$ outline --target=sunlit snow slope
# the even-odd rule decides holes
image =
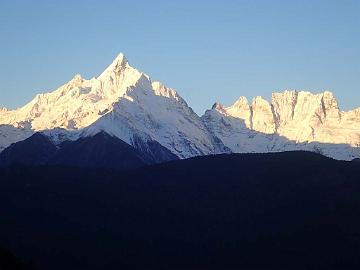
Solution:
[[[334,158],[348,160],[359,157],[360,135],[360,109],[347,112],[341,111],[333,94],[327,91],[320,94],[314,94],[303,91],[286,91],[282,93],[273,93],[271,104],[260,97],[255,97],[250,104],[245,97],[240,97],[231,107],[225,107],[220,104],[216,104],[202,116],[204,122],[213,135],[219,139],[234,152],[268,152],[292,150],[305,150],[318,152]]]
[[[27,138],[35,131],[43,131],[55,141],[59,142],[70,139],[74,140],[81,136],[87,136],[94,135],[101,131],[105,131],[138,148],[146,148],[149,141],[156,141],[181,158],[222,152],[226,149],[220,144],[215,143],[200,118],[174,90],[163,85],[159,82],[152,82],[147,75],[130,66],[127,60],[123,54],[119,54],[111,64],[99,77],[87,80],[77,75],[70,81],[53,92],[38,95],[29,103],[20,109],[12,111],[2,109],[0,113],[1,150],[8,146],[12,143]]]
[[[11,144],[26,139],[36,132],[41,131],[57,144],[67,140],[75,141],[81,137],[93,136],[102,131],[116,137],[142,151],[156,153],[150,146],[158,143],[180,158],[185,158],[200,155],[234,152],[268,152],[292,150],[304,150],[315,151],[334,158],[348,160],[359,157],[360,135],[360,109],[347,112],[341,111],[332,93],[313,94],[309,92],[288,91],[273,94],[271,104],[260,97],[255,97],[251,103],[244,97],[239,98],[234,105],[227,108],[217,103],[200,118],[175,91],[159,82],[153,81],[145,74],[130,66],[124,55],[120,53],[99,77],[87,80],[78,75],[64,85],[52,92],[38,95],[25,106],[16,110],[0,109],[0,152]]]

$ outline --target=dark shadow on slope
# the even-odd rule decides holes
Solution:
[[[124,169],[135,168],[150,164],[150,160],[147,158],[146,154],[142,153],[130,145],[115,137],[111,136],[104,132],[100,132],[92,137],[87,137],[81,138],[75,141],[66,141],[59,145],[59,148],[56,152],[47,162],[48,165],[70,166],[84,168],[111,168]]]
[[[35,262],[40,269],[218,269],[360,269],[360,167],[354,162],[337,161],[314,153],[296,152],[261,154],[239,154],[207,156],[171,162],[129,171],[99,170],[58,167],[9,167],[0,171],[0,245],[13,250],[20,256]]]
[[[133,144],[136,150],[144,154],[142,155],[146,158],[147,164],[153,164],[170,161],[176,160],[180,159],[168,149],[163,146],[159,143],[157,141],[151,140],[144,141],[143,139],[138,136],[133,136]]]
[[[14,127],[13,125],[5,124],[0,124],[0,142],[4,141],[9,142],[11,142],[15,139],[13,138],[18,138],[18,135],[19,131],[20,131],[25,134],[24,139],[27,137],[29,137],[34,133],[29,126],[28,123],[24,123],[24,126],[26,127]],[[1,145],[0,146],[0,152],[6,148]]]
[[[46,136],[41,133],[37,133],[25,140],[13,144],[0,153],[0,167],[8,166],[12,164],[35,165],[50,165],[69,166],[85,168],[106,168],[123,169],[136,168],[155,163],[159,160],[144,150],[142,151],[130,145],[115,137],[111,136],[104,132],[101,132],[91,137],[84,137],[74,141],[66,141],[57,146]],[[157,151],[162,159],[171,160],[178,159],[169,150],[165,149],[160,145],[155,142],[151,145],[153,152]]]
[[[0,166],[7,166],[16,163],[20,164],[35,165],[42,165],[46,164],[50,157],[57,151],[57,147],[45,136],[39,133],[35,133],[35,134],[28,138],[23,141],[18,142],[11,145],[4,150],[0,154]]]

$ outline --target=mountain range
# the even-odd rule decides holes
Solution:
[[[341,111],[333,94],[327,91],[318,94],[302,91],[286,91],[282,93],[273,93],[271,103],[258,96],[250,102],[244,97],[240,97],[233,105],[228,107],[216,103],[200,117],[192,109],[176,91],[156,81],[152,81],[148,75],[133,68],[123,54],[119,54],[100,76],[87,80],[78,75],[55,91],[38,95],[26,105],[16,110],[0,109],[0,165],[8,165],[12,163],[20,163],[41,165],[46,164],[60,164],[90,167],[96,164],[106,167],[132,167],[197,156],[225,153],[258,153],[303,150],[316,152],[336,159],[351,160],[360,157],[360,109],[345,112]],[[88,151],[89,145],[98,150]],[[110,159],[115,155],[117,159],[115,163]]]

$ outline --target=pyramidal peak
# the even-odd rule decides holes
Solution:
[[[232,105],[235,107],[243,107],[244,105],[248,105],[248,103],[249,103],[247,98],[244,96],[240,96],[237,101]]]
[[[97,81],[100,85],[99,91],[106,97],[110,99],[117,99],[127,94],[127,92],[133,90],[135,86],[135,88],[151,88],[151,82],[149,76],[133,67],[129,63],[124,54],[120,53],[107,68],[103,71],[99,77],[97,77]]]
[[[117,74],[124,70],[126,67],[130,67],[130,66],[127,59],[123,53],[119,53],[112,62],[103,72],[98,78],[100,80],[102,80],[107,79],[108,75],[113,73],[117,73]]]
[[[124,54],[121,51],[114,59],[108,68],[112,68],[117,67],[126,66],[128,63],[128,61]]]
[[[154,145],[159,144],[177,156],[182,158],[194,156],[221,152],[222,144],[216,144],[199,117],[177,93],[174,89],[169,88],[159,82],[152,82],[149,76],[130,65],[122,52],[112,62],[99,77],[87,81],[78,74],[71,80],[53,92],[37,95],[33,100],[23,107],[9,114],[1,113],[0,118],[0,124],[7,124],[15,127],[26,121],[29,132],[17,138],[24,139],[33,132],[49,130],[46,135],[54,139],[58,143],[80,137],[89,137],[100,131],[104,131],[115,136],[129,144],[147,151],[155,151]],[[12,136],[10,132],[1,149],[18,140]],[[22,133],[21,129],[14,132]]]
[[[111,110],[112,104],[125,95],[130,88],[137,93],[132,96],[138,96],[139,88],[148,88],[147,91],[154,91],[151,86],[150,78],[136,69],[131,67],[123,53],[120,53],[98,78],[94,78],[90,80],[83,79],[80,74],[76,74],[72,79],[54,91],[36,95],[30,102],[21,108],[5,114],[5,109],[1,109],[1,113],[0,124],[9,124],[16,126],[21,122],[26,121],[31,122],[32,130],[37,131],[59,128],[68,129],[78,129],[87,127],[93,123],[106,111]]]
[[[124,54],[121,52],[114,58],[116,59],[114,59],[112,64],[117,63],[115,64],[123,65],[128,63],[128,61]]]

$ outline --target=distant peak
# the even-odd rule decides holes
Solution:
[[[266,100],[261,96],[257,96],[253,98],[252,104],[253,106],[256,105],[269,105],[269,102]]]
[[[152,84],[153,88],[159,89],[165,86],[164,85],[164,84],[158,81],[153,81]]]
[[[238,107],[248,106],[248,100],[245,96],[241,96],[233,105],[233,106]]]
[[[323,96],[331,98],[335,98],[335,96],[331,91],[327,90],[326,90],[323,92]]]
[[[220,111],[224,111],[224,106],[221,104],[217,102],[215,102],[212,107],[212,109],[214,109]]]
[[[84,80],[80,74],[76,74],[69,82],[64,85],[68,86],[68,90],[72,88],[73,87],[80,87],[82,84]],[[41,93],[40,96],[42,95]]]
[[[337,100],[335,96],[332,92],[328,91],[324,91],[322,95],[322,101],[324,106],[327,110],[331,108],[338,110],[339,110],[339,108]]]
[[[83,80],[83,79],[81,75],[80,74],[76,74],[72,80],[73,81],[78,81],[76,82],[81,81]]]

